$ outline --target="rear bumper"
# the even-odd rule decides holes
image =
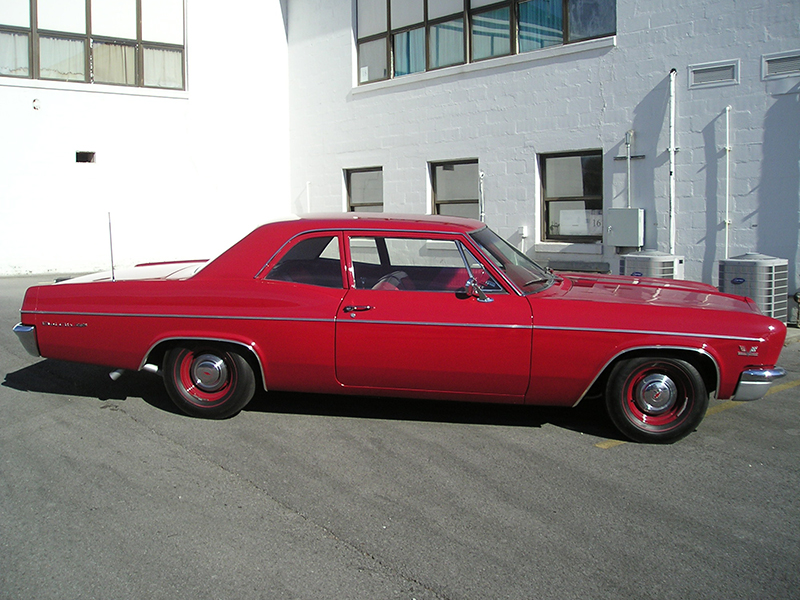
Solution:
[[[783,368],[776,367],[772,369],[749,369],[743,372],[740,378],[733,398],[737,401],[750,401],[757,400],[765,396],[770,387],[774,381],[785,376],[786,372]]]
[[[18,337],[22,345],[29,354],[36,357],[41,357],[36,336],[36,331],[34,326],[26,325],[19,323],[13,329],[14,332]]]

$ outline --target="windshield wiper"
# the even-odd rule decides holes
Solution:
[[[525,287],[538,283],[541,283],[548,282],[550,279],[549,275],[545,277],[542,277],[531,280],[522,285]]]

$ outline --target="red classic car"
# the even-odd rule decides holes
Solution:
[[[575,407],[583,399],[603,397],[612,421],[626,437],[642,442],[671,442],[691,432],[703,418],[712,392],[720,399],[754,400],[764,396],[773,380],[785,374],[776,364],[787,332],[783,323],[763,315],[750,299],[720,293],[712,286],[688,281],[558,273],[543,269],[478,221],[456,218],[352,214],[294,219],[261,226],[214,260],[140,265],[128,270],[80,277],[27,290],[16,331],[27,351],[36,356],[161,373],[172,401],[189,415],[224,419],[246,407],[259,385],[268,390],[412,397]]]

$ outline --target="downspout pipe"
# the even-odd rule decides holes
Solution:
[[[677,70],[673,68],[670,72],[669,97],[670,95],[669,118],[669,225],[669,254],[675,255],[676,237],[676,154],[677,150],[676,145],[676,86]]]
[[[479,219],[481,222],[485,222],[485,209],[484,186],[484,182],[485,174],[482,170],[479,173]]]
[[[725,219],[724,226],[725,236],[724,259],[728,259],[729,251],[729,238],[731,221],[730,218],[730,194],[731,172],[731,155],[732,151],[731,138],[731,112],[732,108],[729,104],[725,109],[726,115],[726,142],[725,146],[726,166],[725,212]]]
[[[626,148],[626,161],[627,179],[626,183],[627,187],[627,208],[632,208],[631,179],[631,147],[633,142],[634,130],[629,130],[626,134],[625,142]]]

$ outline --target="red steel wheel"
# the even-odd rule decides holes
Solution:
[[[684,360],[672,358],[643,357],[623,361],[616,365],[612,371],[607,386],[606,405],[610,418],[621,432],[634,441],[650,443],[668,443],[680,439],[695,429],[703,419],[708,405],[709,395],[702,377],[693,365]]]
[[[251,400],[255,392],[255,377],[250,363],[240,354],[221,345],[199,345],[187,347],[176,347],[166,354],[164,362],[164,378],[167,391],[174,403],[184,412],[193,416],[219,419],[228,417],[241,411]]]

